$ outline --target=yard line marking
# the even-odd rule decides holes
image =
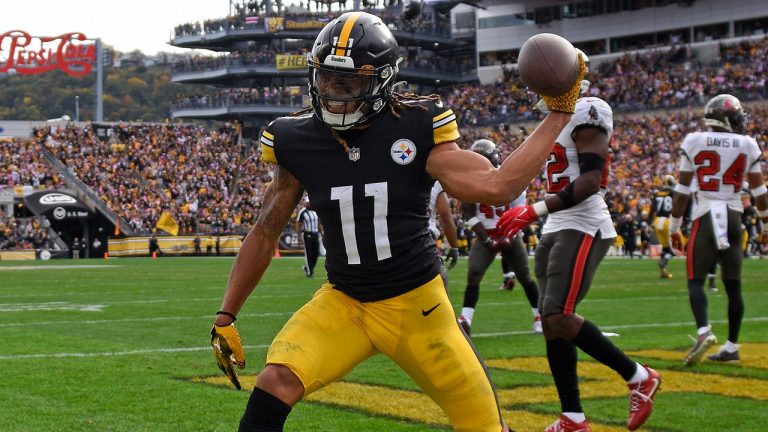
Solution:
[[[45,358],[66,358],[70,357],[75,358],[133,355],[159,353],[169,353],[206,351],[212,348],[206,347],[167,348],[136,350],[107,352],[87,353],[46,353],[11,355],[0,355],[0,360],[34,359]],[[690,326],[692,322],[680,322],[676,323],[659,323],[605,326],[604,329],[623,329],[636,328]],[[485,338],[518,335],[532,335],[530,330],[518,331],[498,333],[482,333],[474,334],[472,338],[481,337]],[[752,318],[745,318],[744,321],[757,322],[764,321],[768,321],[768,317],[754,317]],[[243,347],[249,349],[265,349],[270,346],[264,344],[260,345],[251,345]],[[711,323],[727,323],[727,320],[712,320]],[[170,319],[168,317],[156,319]],[[59,324],[60,322],[53,322],[53,324]],[[141,319],[144,320],[154,320],[152,319]],[[181,316],[177,319],[183,319]]]
[[[159,353],[167,353],[190,352],[207,351],[213,349],[209,346],[203,347],[171,348],[148,349],[110,352],[82,353],[53,353],[35,354],[13,355],[0,355],[0,360],[36,359],[45,358],[76,358],[99,357],[107,357],[146,354]],[[243,347],[247,349],[261,349],[268,348],[270,345],[250,345]]]
[[[684,322],[662,323],[633,324],[621,325],[601,325],[599,329],[603,330],[635,329],[646,328],[673,327],[689,326],[696,327],[692,320]],[[482,337],[497,337],[515,335],[529,335],[533,333],[530,329],[525,331],[500,332],[490,333],[473,333],[471,338]],[[768,317],[751,317],[742,319],[745,322],[757,322],[768,321]],[[729,320],[725,319],[726,320],[710,320],[710,323],[723,324],[727,324]]]
[[[140,318],[107,319],[99,320],[77,320],[55,321],[22,322],[4,323],[0,324],[0,328],[5,327],[17,327],[37,325],[86,324],[105,324],[123,322],[140,322],[163,321],[191,320],[198,319],[212,319],[214,315],[204,315],[200,316],[177,316],[173,317],[167,316],[158,317]],[[238,314],[238,318],[243,317],[259,317],[282,316],[290,316],[295,312],[273,312],[269,313]]]
[[[37,266],[28,265],[24,266],[0,266],[0,271],[13,271],[36,270],[66,270],[71,269],[75,270],[80,269],[107,268],[123,267],[116,265],[43,265]]]
[[[67,292],[23,294],[18,294],[0,295],[0,299],[9,298],[25,298],[48,297],[55,297],[59,298],[64,295],[68,296],[77,295],[86,295],[91,296],[93,295],[104,296],[130,294],[132,295],[146,293],[156,294],[159,290],[155,289],[153,290],[112,291],[114,292],[101,291],[77,292]],[[314,290],[310,292],[291,293],[281,294],[261,294],[256,293],[251,295],[261,298],[282,298],[302,296],[310,297],[314,294]],[[223,296],[224,291],[224,287],[215,287],[213,288],[203,288],[206,290],[219,290]],[[273,287],[286,286],[293,286],[291,285],[281,285],[269,284]],[[186,301],[182,298],[174,297],[173,300]],[[187,290],[200,290],[195,288],[184,288]],[[26,289],[29,287],[21,287],[18,289]],[[221,295],[217,299],[221,300]]]
[[[106,305],[102,304],[74,304],[67,302],[44,302],[46,303],[24,304],[0,304],[0,312],[17,312],[40,311],[54,311],[69,310],[93,312],[102,312]]]

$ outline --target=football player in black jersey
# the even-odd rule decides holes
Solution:
[[[672,207],[672,191],[676,184],[676,179],[671,175],[666,175],[663,180],[660,188],[654,191],[649,217],[658,240],[662,248],[660,260],[658,264],[660,269],[660,278],[667,279],[673,277],[667,268],[669,260],[675,255],[671,248],[669,239],[670,233],[669,228],[670,218]]]
[[[428,200],[433,183],[437,178],[451,196],[461,200],[499,204],[510,202],[526,187],[542,165],[555,138],[571,118],[579,90],[578,84],[564,94],[547,100],[552,111],[516,152],[495,169],[484,156],[458,148],[459,133],[455,114],[435,96],[422,97],[392,93],[400,61],[396,39],[379,17],[363,12],[348,12],[330,22],[318,35],[308,59],[312,107],[305,112],[275,120],[261,133],[262,160],[276,164],[273,181],[266,189],[257,221],[245,240],[233,265],[220,311],[216,315],[211,342],[220,368],[240,387],[233,365],[246,366],[240,336],[232,323],[271,262],[277,238],[306,190],[324,228],[328,279],[309,302],[296,312],[273,340],[240,424],[240,431],[281,431],[292,406],[313,392],[343,377],[363,360],[384,353],[400,367],[443,409],[456,431],[495,432],[506,430],[492,384],[480,358],[458,325],[440,274],[441,265],[428,224]]]

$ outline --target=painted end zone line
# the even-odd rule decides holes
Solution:
[[[153,349],[137,350],[114,352],[80,353],[61,353],[39,354],[15,355],[0,355],[0,360],[32,359],[47,358],[76,358],[99,357],[106,357],[132,355],[142,354],[161,353],[193,352],[202,351],[208,351],[213,348],[209,346],[203,347],[174,348],[158,349]],[[269,345],[250,345],[243,348],[248,349],[264,349],[269,347]]]

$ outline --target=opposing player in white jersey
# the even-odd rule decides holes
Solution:
[[[621,375],[628,383],[630,391],[630,407],[627,428],[634,431],[645,422],[652,410],[653,399],[659,388],[661,377],[656,371],[631,360],[603,334],[596,325],[576,313],[576,307],[585,296],[598,266],[617,236],[603,196],[608,174],[609,144],[613,129],[612,109],[600,98],[586,97],[578,100],[574,116],[555,142],[546,164],[547,194],[545,199],[530,206],[514,208],[504,214],[497,225],[508,236],[514,235],[525,226],[541,217],[548,215],[535,256],[535,271],[540,288],[539,308],[541,312],[548,360],[561,403],[562,414],[558,420],[547,428],[545,432],[587,432],[592,431],[581,407],[577,371],[577,347]]]
[[[515,236],[510,240],[496,228],[496,224],[501,215],[511,206],[525,205],[526,192],[524,191],[511,205],[497,206],[479,203],[462,202],[462,210],[468,226],[475,232],[475,240],[469,252],[467,281],[461,313],[457,319],[467,335],[470,335],[472,323],[479,298],[479,287],[486,272],[495,259],[497,254],[501,254],[505,277],[512,271],[523,287],[533,314],[533,332],[541,333],[541,322],[538,307],[538,287],[531,275],[528,262],[528,255],[520,235]],[[494,143],[487,139],[479,139],[471,146],[471,150],[484,156],[496,167],[501,163]]]
[[[768,195],[760,165],[761,151],[755,139],[745,135],[746,117],[739,100],[731,95],[723,94],[714,97],[705,105],[704,118],[711,131],[689,133],[682,143],[678,177],[679,181],[675,189],[670,227],[674,246],[680,243],[681,235],[679,231],[682,217],[690,197],[690,186],[694,177],[698,186],[691,217],[693,221],[687,247],[687,268],[689,299],[697,328],[697,339],[683,362],[689,366],[695,364],[717,340],[711,329],[707,315],[707,298],[704,292],[704,280],[715,262],[720,261],[722,278],[728,297],[728,339],[718,352],[708,358],[717,361],[739,361],[738,340],[744,309],[741,291],[742,233],[741,217],[744,210],[740,193],[745,174],[765,229],[768,218]]]
[[[446,256],[447,260],[446,264],[447,270],[453,269],[456,265],[458,261],[459,255],[457,231],[457,227],[453,217],[447,195],[439,181],[435,181],[430,194],[429,209],[430,213],[429,228],[436,242],[444,234],[450,246],[450,248]],[[443,233],[438,227],[437,220],[439,217]]]

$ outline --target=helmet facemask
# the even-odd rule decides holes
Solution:
[[[397,66],[393,67],[386,65],[376,69],[368,65],[358,68],[350,68],[326,65],[314,60],[309,60],[310,79],[309,84],[313,107],[320,115],[322,121],[332,128],[339,130],[345,130],[363,123],[381,111],[391,97],[394,81],[397,71]],[[325,61],[351,61],[351,59],[339,56],[331,56]]]

